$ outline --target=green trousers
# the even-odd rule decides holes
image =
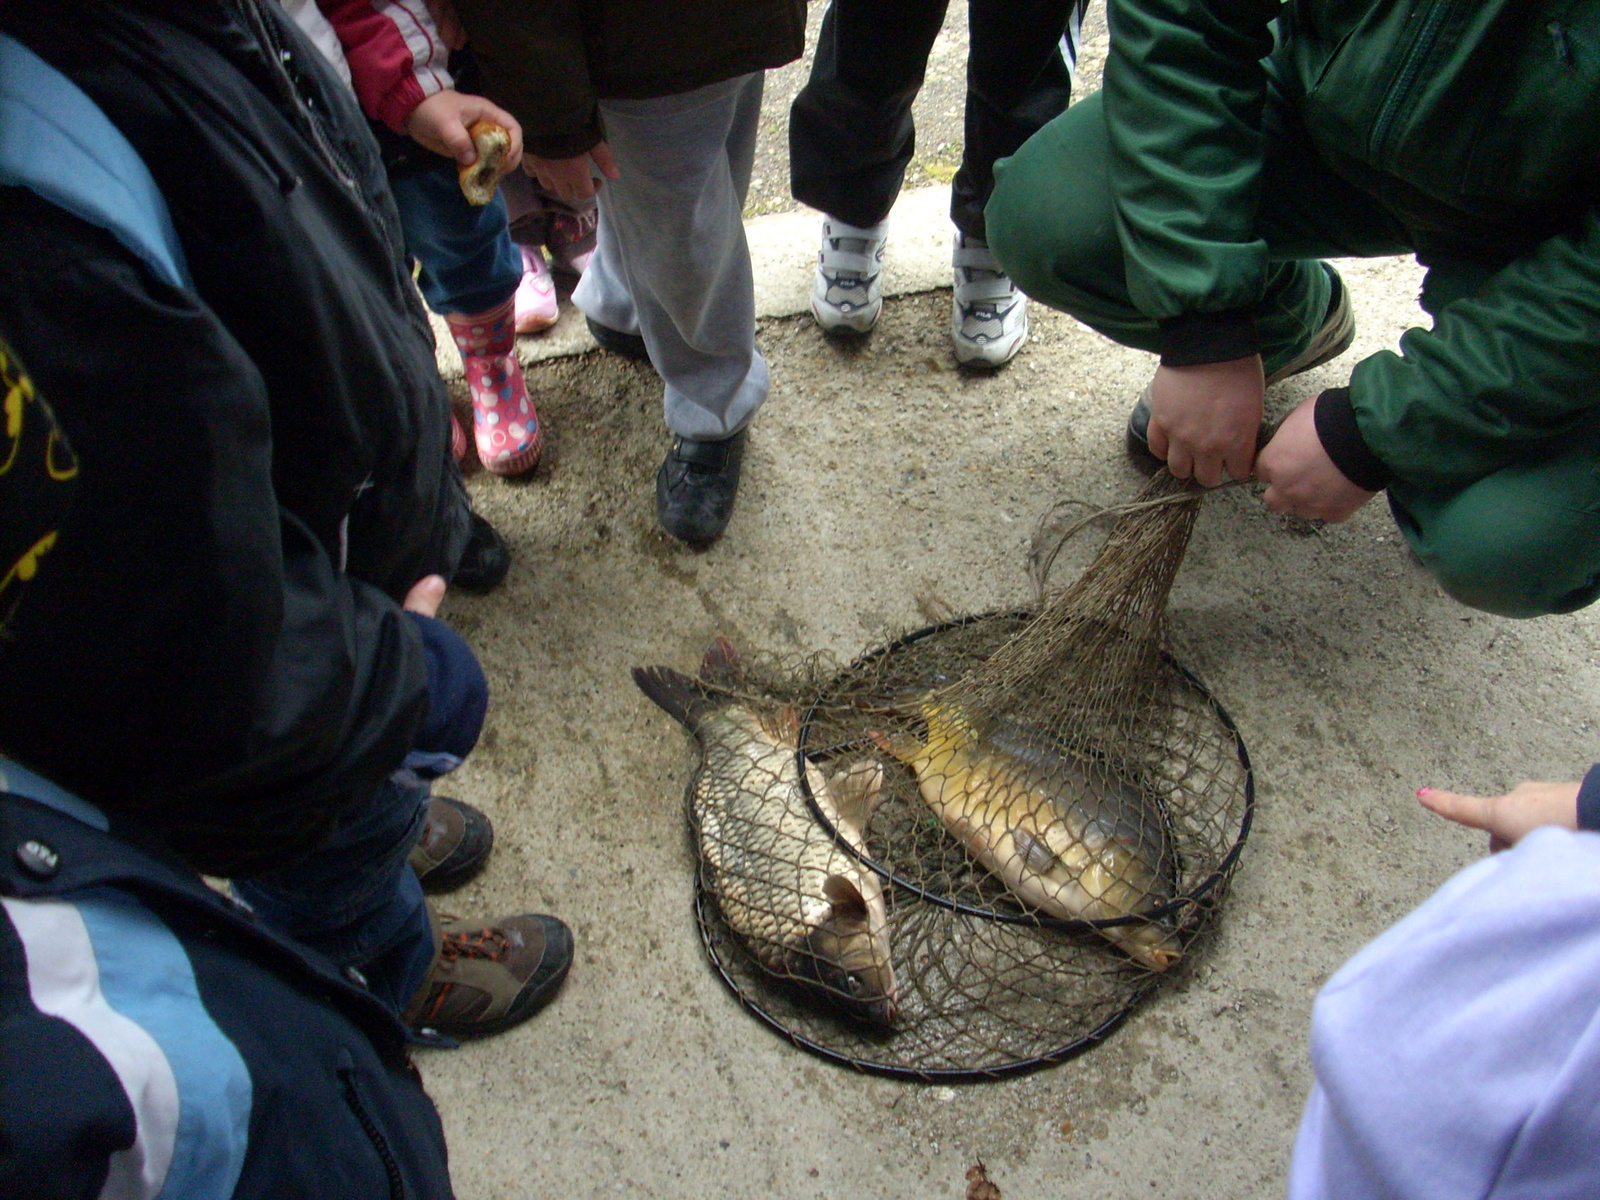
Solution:
[[[1449,493],[1419,489],[1392,463],[1388,499],[1398,525],[1425,566],[1462,603],[1504,616],[1529,617],[1577,610],[1600,596],[1600,423],[1597,419],[1562,446],[1533,449],[1529,458]],[[996,188],[985,213],[991,247],[1015,283],[1030,297],[1072,315],[1118,343],[1156,353],[1157,325],[1134,307],[1126,287],[1123,255],[1115,224],[1102,96],[1091,95],[1036,134],[1011,158],[996,164]],[[1420,303],[1431,314],[1472,291],[1504,265],[1454,250],[1446,236],[1420,240],[1367,194],[1332,172],[1298,133],[1283,104],[1268,101],[1266,151],[1256,232],[1268,247],[1271,263],[1256,321],[1265,371],[1269,374],[1303,350],[1327,312],[1332,276],[1319,260],[1328,257],[1373,257],[1415,252],[1427,270]]]

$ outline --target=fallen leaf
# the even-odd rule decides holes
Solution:
[[[1000,1189],[989,1179],[985,1165],[981,1159],[966,1171],[968,1183],[964,1200],[1002,1200]]]

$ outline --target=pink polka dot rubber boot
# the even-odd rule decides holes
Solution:
[[[542,423],[528,395],[522,369],[514,349],[514,298],[509,298],[501,305],[484,313],[468,315],[450,314],[446,319],[462,357],[474,413],[474,436],[479,457],[485,469],[497,475],[515,475],[531,470],[539,460],[544,440]]]

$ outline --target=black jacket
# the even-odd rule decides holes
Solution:
[[[319,1198],[446,1200],[451,1193],[441,1122],[407,1053],[404,1031],[388,1009],[323,959],[269,933],[180,865],[26,797],[6,794],[0,768],[0,1025],[0,1196],[23,1198],[93,1197],[131,1155],[165,1171],[166,1194],[287,1200]],[[85,1002],[59,1004],[63,980],[84,969],[117,1021],[84,1021]],[[160,1115],[177,1104],[187,1110],[174,1131],[163,1132]],[[171,1066],[174,1089],[163,1096],[164,1063]],[[52,932],[46,956],[38,943]]]
[[[427,701],[423,651],[395,602],[423,574],[452,571],[467,537],[467,499],[448,451],[448,403],[379,158],[353,99],[271,0],[60,0],[49,5],[0,2],[0,25],[91,96],[144,159],[169,206],[196,290],[165,285],[108,234],[21,189],[0,187],[0,323],[59,418],[84,467],[77,497],[48,564],[19,606],[0,650],[0,746],[106,810],[133,815],[208,873],[241,874],[283,863],[315,845],[344,807],[374,789],[403,759]]]

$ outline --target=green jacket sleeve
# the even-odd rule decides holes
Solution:
[[[506,108],[522,125],[526,150],[537,157],[566,158],[585,152],[602,140],[595,90],[588,65],[583,0],[456,0],[457,11],[480,69],[486,97]]]
[[[1248,351],[1255,349],[1252,311],[1263,293],[1267,257],[1265,244],[1253,231],[1263,154],[1262,116],[1268,84],[1263,60],[1272,47],[1271,23],[1280,5],[1274,0],[1112,0],[1108,7],[1110,50],[1104,76],[1104,103],[1111,158],[1111,182],[1131,299],[1140,311],[1164,326],[1197,315],[1228,318],[1248,331]]]
[[[1359,362],[1352,375],[1350,393],[1358,430],[1370,450],[1399,478],[1423,488],[1461,487],[1512,463],[1527,460],[1533,444],[1558,437],[1600,413],[1600,209],[1591,209],[1577,229],[1549,238],[1490,278],[1472,293],[1443,307],[1431,330],[1411,329],[1401,338],[1401,354],[1382,351]]]

